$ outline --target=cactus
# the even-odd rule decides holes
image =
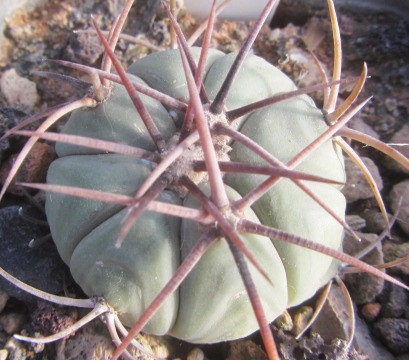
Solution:
[[[335,62],[334,79],[329,83],[299,90],[287,76],[263,59],[247,53],[264,20],[276,2],[270,0],[239,53],[227,54],[208,48],[215,8],[214,4],[202,48],[188,48],[171,13],[169,15],[179,39],[180,49],[154,53],[136,62],[125,72],[111,49],[120,26],[120,21],[107,41],[97,29],[108,55],[119,75],[119,84],[110,85],[106,80],[115,79],[106,72],[87,71],[94,76],[94,95],[67,106],[56,112],[34,132],[14,131],[31,137],[16,163],[16,169],[35,141],[40,138],[56,141],[57,158],[49,168],[46,184],[23,184],[47,191],[46,211],[52,235],[63,260],[69,265],[74,278],[90,298],[103,298],[109,307],[97,307],[96,316],[107,312],[133,328],[115,353],[115,359],[125,350],[135,333],[141,331],[158,335],[168,334],[195,343],[211,343],[241,338],[260,328],[268,356],[273,360],[278,357],[268,324],[288,308],[308,299],[337,274],[341,261],[408,288],[396,280],[342,252],[342,240],[345,231],[353,231],[344,223],[345,199],[341,192],[345,177],[341,148],[348,145],[333,137],[366,102],[352,106],[367,76],[365,67],[350,98],[340,107],[335,108],[339,82],[339,59]],[[316,107],[307,93],[317,88],[330,89],[322,111]],[[72,113],[61,134],[46,133],[46,129],[66,113]],[[408,161],[386,147],[384,151],[406,166]],[[334,25],[336,20],[333,4],[329,1],[330,13]],[[128,1],[123,13],[124,18],[132,2]],[[59,62],[80,69],[79,65]]]

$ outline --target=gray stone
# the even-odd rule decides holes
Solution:
[[[397,243],[390,240],[385,240],[383,245],[383,249],[384,257],[385,262],[390,262],[408,255],[409,253],[409,242],[401,243]],[[409,276],[409,262],[407,261],[394,267],[389,270],[395,273],[400,273],[404,275]]]
[[[358,115],[350,121],[349,126],[351,128],[355,130],[359,131],[376,139],[380,139],[378,134],[370,125],[366,124],[362,118]]]
[[[346,221],[349,226],[355,231],[358,231],[363,229],[366,227],[366,223],[365,219],[358,215],[346,215]]]
[[[384,284],[384,280],[369,274],[361,272],[350,274],[345,274],[345,282],[347,285],[352,297],[357,304],[363,304],[371,302],[382,292]],[[355,255],[360,251],[375,242],[378,238],[376,234],[357,233],[356,234],[361,238],[360,242],[348,234],[345,237],[343,245],[345,252],[351,255]],[[372,265],[383,263],[383,255],[381,245],[377,244],[375,248],[367,255],[360,260]]]
[[[39,100],[39,96],[37,92],[36,85],[35,83],[17,74],[16,70],[12,68],[3,73],[0,79],[0,89],[8,103],[11,107],[19,109],[24,111],[28,113],[33,111],[35,107]]]
[[[0,266],[15,277],[24,282],[34,287],[50,293],[61,293],[63,289],[63,280],[68,278],[68,269],[63,263],[58,254],[54,244],[50,241],[31,249],[28,245],[31,239],[40,237],[45,235],[46,229],[35,224],[28,222],[19,216],[19,207],[14,206],[0,209],[0,243],[2,251],[0,253]],[[21,300],[36,301],[37,298],[18,288],[5,279],[0,276],[0,285],[8,294]]]
[[[57,360],[72,360],[76,359],[81,360],[88,360],[109,359],[113,353],[114,345],[107,332],[102,325],[94,321],[84,327],[73,336],[72,336],[62,343],[57,352]]]
[[[327,344],[337,337],[338,339],[347,340],[349,339],[351,320],[349,317],[345,299],[341,290],[337,285],[333,285],[326,301],[320,313],[317,318],[311,326],[311,330],[319,334]]]
[[[330,344],[325,343],[318,333],[312,332],[310,336],[308,337],[303,336],[300,340],[296,340],[292,335],[288,335],[281,331],[279,331],[277,337],[281,354],[283,360],[306,359],[338,360],[344,359],[353,360],[369,360],[368,356],[359,353],[353,348],[346,349],[347,345],[345,341],[337,339],[333,339]]]
[[[347,176],[347,183],[351,186],[345,186],[342,191],[346,198],[348,203],[363,199],[368,199],[373,197],[374,195],[372,190],[361,171],[350,158],[345,158],[345,164]],[[365,157],[361,157],[361,159],[364,163],[372,175],[379,190],[382,190],[383,187],[383,183],[381,178],[377,167],[374,162],[370,159]]]
[[[390,206],[395,213],[399,207],[398,219],[397,221],[399,225],[406,234],[409,234],[409,180],[405,180],[395,185],[392,189],[389,195],[390,199]],[[400,207],[398,206],[400,202]]]
[[[361,213],[362,217],[366,220],[366,227],[368,232],[372,233],[376,233],[378,234],[384,231],[385,227],[385,223],[384,218],[382,214],[379,210],[369,209]],[[389,213],[387,218],[391,219],[391,215]]]
[[[409,124],[405,124],[400,130],[395,133],[388,143],[394,148],[401,153],[406,157],[409,158]],[[400,165],[395,161],[385,161],[386,166],[395,171],[407,174],[409,174],[409,170]]]
[[[92,321],[73,334],[65,341],[58,344],[56,360],[93,360],[110,359],[115,347],[110,335],[104,324],[99,321]],[[169,358],[170,353],[167,342],[161,338],[143,334],[139,334],[136,338],[140,345],[153,355],[153,356],[134,349],[130,350],[132,357],[139,360],[164,359]]]
[[[386,98],[384,102],[386,108],[388,112],[395,116],[399,116],[398,103],[397,99],[393,98]]]
[[[355,330],[355,334],[353,344],[356,349],[360,352],[364,353],[372,360],[392,360],[396,358],[372,336],[368,327],[364,321],[356,314]]]

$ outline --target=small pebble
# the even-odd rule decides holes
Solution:
[[[26,319],[23,313],[8,313],[6,314],[1,314],[0,317],[0,324],[6,333],[11,335],[20,332],[23,326]]]
[[[293,320],[291,316],[288,312],[289,311],[285,311],[279,316],[278,316],[274,323],[278,328],[283,330],[284,331],[291,331],[293,327]]]
[[[6,360],[8,356],[8,351],[5,349],[1,349],[0,352],[0,360]]]
[[[4,72],[0,80],[0,87],[1,91],[5,98],[9,106],[29,113],[33,111],[39,99],[35,83],[29,80],[18,75],[16,71],[12,68]]]
[[[195,348],[191,351],[190,351],[187,357],[187,360],[205,360],[206,358],[202,350],[198,348]]]
[[[409,235],[409,180],[405,180],[395,185],[392,189],[389,195],[390,197],[390,206],[394,212],[399,211],[398,215],[398,219],[397,221],[399,225],[405,233]]]
[[[294,316],[294,320],[293,318],[294,325],[292,329],[292,333],[296,336],[304,330],[308,324],[308,323],[312,316],[314,311],[310,306],[303,306],[299,308],[298,308],[295,315]]]
[[[8,351],[9,355],[8,360],[26,360],[28,357],[27,350],[24,343],[17,340],[12,337],[10,337],[7,341],[4,347]]]
[[[394,116],[398,116],[399,115],[398,108],[398,101],[394,98],[386,98],[384,102],[386,108],[388,112],[392,113]]]
[[[381,305],[378,303],[368,303],[363,306],[361,310],[362,315],[365,319],[366,321],[371,322],[375,320],[378,316],[381,310]]]
[[[337,285],[333,285],[326,301],[321,311],[316,319],[311,326],[311,331],[320,335],[325,342],[329,344],[335,339],[347,340],[349,337],[351,322],[345,300],[341,290]]]

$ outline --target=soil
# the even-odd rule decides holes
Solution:
[[[102,1],[52,0],[33,12],[16,12],[8,19],[5,31],[6,43],[2,44],[0,64],[0,130],[2,134],[31,115],[41,113],[56,105],[82,97],[87,92],[84,75],[62,67],[44,59],[63,59],[99,67],[103,51],[93,33],[73,33],[73,29],[91,29],[91,13],[103,29],[108,29],[119,10],[118,2],[113,0]],[[349,12],[345,10],[338,14],[342,37],[344,78],[359,76],[364,60],[368,66],[369,78],[359,99],[373,97],[367,106],[355,117],[349,126],[388,142],[393,142],[408,123],[409,107],[409,20],[386,14]],[[390,359],[408,356],[407,339],[409,316],[409,298],[407,293],[394,286],[376,283],[368,291],[370,295],[365,298],[360,287],[368,280],[346,280],[358,295],[354,299],[355,312],[360,318],[357,327],[357,339],[348,352],[343,351],[348,331],[342,324],[350,322],[341,317],[346,308],[341,303],[339,311],[330,296],[330,309],[325,309],[336,318],[329,326],[334,329],[337,320],[341,325],[330,340],[325,334],[331,330],[317,326],[298,341],[294,340],[291,329],[276,321],[273,326],[283,359]],[[277,66],[291,77],[301,87],[322,81],[307,46],[311,49],[330,74],[333,55],[330,27],[326,9],[298,13],[296,22],[282,9],[278,9],[280,22],[272,20],[272,27],[264,27],[254,46],[254,52]],[[39,359],[68,358],[67,349],[74,346],[69,340],[46,346],[20,345],[9,337],[16,332],[50,334],[71,324],[80,314],[26,298],[11,288],[5,288],[3,309],[0,316],[0,358],[21,359]],[[157,16],[147,4],[132,10],[131,19],[125,29],[125,33],[134,35],[138,40],[147,42],[149,46],[130,43],[120,39],[116,53],[125,66],[153,51],[151,47],[166,48],[170,42],[169,23],[161,11]],[[223,344],[194,346],[170,338],[160,339],[167,347],[171,358],[186,358],[190,351],[190,359],[266,359],[259,336],[255,335],[246,340]],[[363,233],[380,234],[384,228],[374,196],[357,195],[348,205],[348,220],[353,228]],[[394,186],[408,178],[408,173],[393,165],[392,161],[371,148],[353,142],[352,146],[361,155],[374,160],[373,172],[378,172],[389,212],[395,211],[389,206],[390,195]],[[250,23],[218,21],[212,45],[226,52],[237,50],[249,31]],[[1,205],[3,209],[13,206],[21,206],[31,219],[45,219],[33,204],[41,203],[41,194],[29,194],[14,186]],[[20,176],[19,181],[43,181],[47,167],[54,156],[52,146],[39,149]],[[379,251],[378,259],[393,260],[393,256],[409,255],[408,236],[403,227],[395,225],[391,232],[391,237]],[[13,138],[0,140],[0,179],[4,179],[14,156],[21,150],[24,138]],[[81,346],[89,347],[92,342],[98,350],[104,343],[98,336],[106,331],[101,326],[93,325],[96,329],[81,331],[75,336],[82,339]],[[81,296],[81,292],[68,276],[61,275],[60,290],[54,287],[51,291],[64,291]],[[178,18],[184,31],[189,35],[197,26],[196,21],[182,9]],[[409,270],[404,264],[388,271],[403,282],[409,283]],[[346,98],[351,89],[351,84],[341,86],[340,102]],[[36,224],[36,239],[47,233],[47,228]],[[42,282],[46,289],[52,273],[44,273]],[[27,244],[35,232],[30,228],[24,232]],[[322,92],[312,94],[318,105],[322,103]],[[61,80],[61,73],[81,81]],[[404,153],[408,154],[407,145],[395,147]],[[290,313],[294,319],[300,312],[292,308]],[[314,298],[307,306],[316,307]],[[17,258],[14,267],[22,266]],[[62,272],[67,273],[65,266],[61,263]],[[84,358],[99,356],[86,354]],[[93,337],[87,338],[90,330]]]

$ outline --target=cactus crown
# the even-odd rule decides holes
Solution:
[[[56,150],[60,158],[50,167],[47,184],[22,184],[47,191],[47,214],[54,239],[64,260],[70,265],[74,277],[89,296],[102,296],[109,305],[99,302],[89,317],[105,314],[111,332],[122,331],[119,320],[133,327],[122,341],[114,335],[118,348],[113,357],[118,358],[141,330],[157,334],[167,333],[194,342],[216,342],[244,336],[259,327],[269,358],[278,358],[269,323],[287,307],[298,304],[311,296],[337,273],[340,261],[408,288],[386,274],[341,251],[343,231],[353,232],[344,221],[345,200],[340,191],[345,179],[341,149],[350,149],[341,137],[358,138],[345,124],[368,102],[355,103],[367,75],[366,65],[349,98],[337,108],[336,103],[340,83],[341,61],[339,34],[333,2],[328,0],[336,50],[332,80],[323,79],[323,84],[299,90],[280,70],[248,52],[276,0],[270,0],[238,53],[226,55],[209,47],[216,11],[214,0],[201,48],[190,48],[168,6],[167,11],[177,38],[179,49],[155,53],[135,63],[125,72],[113,49],[133,1],[127,1],[107,39],[94,24],[106,52],[101,71],[62,61],[57,63],[88,72],[93,82],[93,94],[57,109],[35,132],[15,130],[11,133],[30,136],[2,190],[3,195],[24,158],[38,138],[57,141]],[[212,300],[220,306],[215,318],[199,320],[200,326],[189,325],[189,318],[204,309]],[[365,137],[366,141],[383,151],[408,168],[408,160],[389,147]],[[320,111],[306,94],[317,89],[326,90],[324,109]],[[61,135],[45,131],[66,113],[72,113]],[[94,307],[92,301],[74,302],[76,306]],[[152,273],[160,280],[155,289],[149,281]],[[109,72],[112,63],[118,75]],[[244,318],[232,316],[243,312]],[[67,302],[54,297],[55,302]],[[12,281],[17,281],[3,272]]]

